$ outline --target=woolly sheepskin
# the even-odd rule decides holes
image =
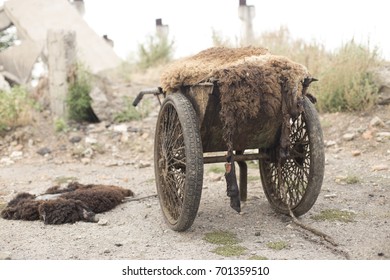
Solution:
[[[73,223],[80,220],[90,222],[96,222],[95,214],[111,210],[122,202],[126,197],[135,195],[131,190],[122,188],[117,186],[107,185],[84,185],[77,182],[73,182],[63,189],[57,186],[48,189],[44,195],[38,196],[27,193],[20,193],[13,199],[9,202],[6,208],[2,210],[1,215],[4,219],[25,220],[42,220],[46,224],[54,224]]]
[[[263,115],[265,119],[282,119],[286,126],[290,116],[295,116],[303,111],[303,97],[310,83],[313,79],[307,69],[303,65],[296,63],[285,57],[273,55],[263,48],[248,47],[242,48],[235,48],[215,47],[203,51],[194,56],[185,58],[172,63],[162,74],[160,80],[163,91],[169,94],[179,91],[184,92],[183,88],[205,82],[213,82],[217,87],[220,93],[220,100],[221,106],[220,117],[223,124],[224,136],[228,149],[232,148],[233,135],[239,125],[245,125],[246,121]]]

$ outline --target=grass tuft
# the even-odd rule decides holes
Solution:
[[[280,250],[284,249],[288,247],[288,243],[284,241],[278,241],[274,242],[269,242],[265,245],[269,248],[275,250]]]
[[[214,253],[223,256],[227,257],[238,256],[243,255],[247,249],[247,248],[244,247],[239,245],[224,245],[226,246],[222,246],[218,247],[212,251]]]
[[[316,220],[317,221],[330,221],[349,222],[353,222],[356,215],[357,214],[348,211],[335,209],[328,209],[322,211],[318,214],[313,216],[312,219]]]
[[[236,235],[236,234],[230,232],[224,231],[216,231],[212,232],[206,233],[204,238],[203,239],[208,242],[213,244],[224,245],[234,245],[238,243],[240,241],[239,240]]]

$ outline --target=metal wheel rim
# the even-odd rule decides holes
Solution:
[[[308,187],[310,168],[310,143],[309,134],[307,128],[304,113],[299,115],[296,119],[290,121],[291,126],[290,139],[291,143],[290,150],[290,154],[288,158],[282,161],[281,166],[281,179],[279,183],[278,165],[277,161],[265,161],[264,166],[267,188],[269,192],[268,194],[273,201],[281,208],[292,209],[296,208],[300,203],[302,201]]]
[[[186,177],[186,157],[183,131],[179,119],[177,112],[173,105],[168,103],[164,108],[165,111],[159,123],[159,133],[157,141],[157,150],[158,160],[157,164],[159,181],[159,191],[162,208],[167,218],[171,224],[175,224],[178,220],[181,214],[184,200],[184,192]]]

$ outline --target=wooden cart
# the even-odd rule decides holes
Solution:
[[[204,164],[221,162],[226,162],[226,156],[212,155],[216,152],[226,151],[226,145],[222,138],[223,131],[219,113],[221,109],[219,92],[217,86],[212,83],[203,83],[192,86],[184,87],[181,92],[165,95],[160,88],[150,89],[141,92],[133,103],[136,106],[144,94],[164,95],[157,121],[155,134],[154,155],[154,162],[155,174],[158,195],[163,215],[170,228],[176,231],[184,231],[192,225],[197,213],[201,198],[203,179],[203,170]],[[247,168],[246,161],[258,160],[262,184],[266,197],[273,208],[278,212],[289,215],[290,210],[297,216],[302,215],[311,209],[319,194],[323,180],[324,170],[324,152],[322,131],[315,107],[305,95],[303,104],[304,112],[290,121],[291,126],[290,139],[291,144],[289,156],[281,161],[277,154],[277,144],[280,138],[282,121],[282,117],[266,118],[260,116],[256,119],[252,119],[245,124],[238,127],[238,131],[233,139],[235,155],[240,170],[239,174],[240,200],[245,201],[247,197]]]

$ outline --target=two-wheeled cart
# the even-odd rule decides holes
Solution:
[[[197,213],[201,198],[203,179],[203,172],[204,164],[226,162],[226,156],[214,154],[226,150],[226,145],[223,139],[223,125],[219,117],[219,113],[221,109],[220,94],[216,84],[211,82],[205,82],[190,86],[182,87],[181,91],[165,95],[161,88],[149,89],[141,92],[134,102],[134,106],[139,102],[144,94],[153,94],[159,96],[164,96],[157,119],[154,149],[154,161],[155,175],[158,195],[163,215],[170,228],[176,231],[184,231],[192,225]],[[271,206],[278,212],[285,214],[292,212],[296,217],[304,214],[311,209],[317,198],[321,188],[324,172],[324,152],[322,131],[316,110],[310,99],[304,95],[303,100],[303,112],[290,120],[290,144],[288,156],[282,159],[278,156],[278,146],[282,124],[282,118],[278,117],[271,118],[261,115],[238,127],[238,132],[233,140],[234,146],[234,154],[240,170],[239,177],[240,197],[241,201],[245,201],[247,197],[247,166],[246,161],[258,161],[261,180],[264,192]]]

